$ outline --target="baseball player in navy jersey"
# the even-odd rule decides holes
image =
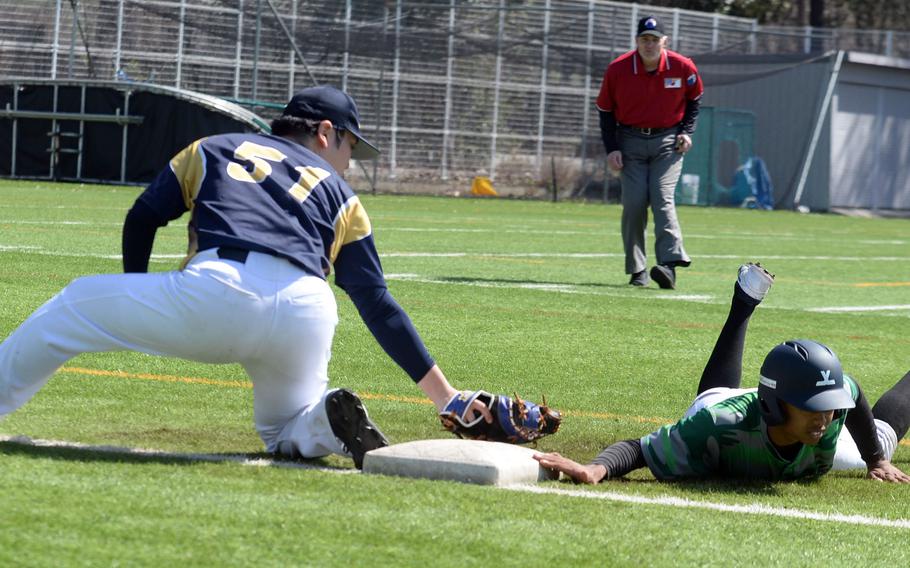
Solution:
[[[429,354],[411,321],[387,290],[368,217],[358,197],[341,177],[352,159],[374,158],[379,151],[363,137],[355,101],[342,91],[322,85],[297,92],[272,125],[272,134],[228,134],[199,139],[178,153],[136,201],[125,219],[122,244],[125,274],[89,276],[75,280],[35,312],[0,345],[0,418],[25,404],[67,360],[81,353],[128,350],[213,363],[240,362],[253,382],[255,426],[268,451],[292,457],[318,457],[333,453],[351,456],[359,469],[365,452],[388,444],[356,394],[344,389],[329,390],[327,371],[337,316],[336,301],[326,279],[333,270],[335,283],[349,295],[367,326],[385,351],[441,410],[458,394]],[[189,251],[179,271],[146,273],[156,230],[189,211]],[[489,409],[478,401],[469,414],[493,421]]]
[[[898,442],[910,428],[910,372],[905,376],[871,408],[857,382],[842,372],[839,360],[828,347],[810,340],[790,340],[771,349],[761,368],[758,388],[741,389],[741,362],[748,322],[756,306],[761,302],[773,282],[773,276],[756,264],[746,264],[740,268],[728,317],[701,377],[695,401],[681,420],[638,439],[625,440],[609,446],[586,466],[555,453],[534,456],[545,467],[560,471],[579,482],[594,483],[620,476],[646,466],[659,481],[719,477],[774,481],[816,477],[835,469],[865,468],[870,479],[907,483],[910,477],[889,462]]]

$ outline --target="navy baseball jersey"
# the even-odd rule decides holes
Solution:
[[[281,137],[259,134],[226,134],[198,140],[178,153],[140,198],[163,218],[173,220],[190,210],[188,259],[198,251],[221,246],[230,246],[285,257],[311,275],[326,278],[334,266],[336,283],[342,286],[385,286],[384,279],[372,236],[371,223],[358,197],[326,161],[302,145]]]

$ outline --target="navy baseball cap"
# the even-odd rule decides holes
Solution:
[[[318,86],[301,90],[294,95],[284,109],[283,115],[316,120],[330,120],[335,128],[348,131],[359,140],[353,149],[351,157],[357,160],[368,160],[376,158],[380,153],[379,149],[365,139],[360,131],[360,120],[358,111],[353,98],[339,89],[329,86]]]
[[[663,37],[666,35],[660,22],[654,16],[645,16],[639,20],[637,30],[637,36],[646,35],[653,35],[657,37]]]

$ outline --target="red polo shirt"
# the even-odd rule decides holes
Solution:
[[[657,71],[648,74],[637,50],[630,51],[611,62],[606,70],[596,105],[600,111],[613,112],[618,124],[643,128],[669,128],[677,125],[683,118],[686,101],[699,99],[703,92],[703,85],[695,65],[691,60],[675,52],[663,49]]]

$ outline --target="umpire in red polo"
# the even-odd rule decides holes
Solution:
[[[695,65],[691,60],[666,48],[667,38],[659,21],[652,15],[638,21],[636,42],[637,48],[615,59],[607,68],[596,103],[599,110],[601,131],[609,168],[621,171],[622,199],[623,209],[621,227],[625,253],[625,270],[632,286],[646,286],[649,282],[645,241],[649,203],[654,215],[656,265],[650,270],[650,277],[662,288],[676,288],[676,268],[689,266],[690,259],[683,247],[682,235],[675,208],[674,192],[682,169],[683,156],[691,147],[703,86]]]

